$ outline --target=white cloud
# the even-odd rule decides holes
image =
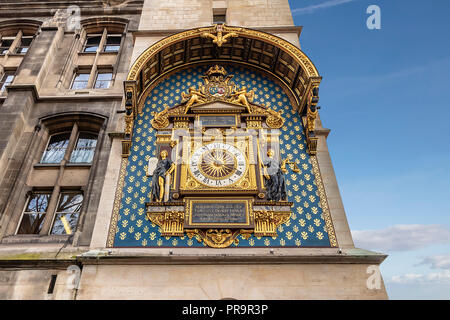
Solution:
[[[332,7],[351,2],[355,1],[357,0],[330,0],[319,4],[311,5],[306,7],[293,9],[292,12],[294,14],[303,14],[312,13],[317,10],[322,9],[324,9]]]
[[[420,264],[430,264],[432,269],[450,269],[450,254],[445,254],[443,255],[439,255],[431,256],[424,258]]]
[[[450,230],[446,227],[442,225],[422,225],[416,224],[414,225],[397,225],[391,226],[385,229],[377,230],[362,230],[352,231],[352,235],[356,246],[361,248],[382,251],[406,251],[421,248],[429,245],[450,243]]]
[[[385,281],[390,283],[405,284],[450,284],[450,270],[445,270],[437,273],[421,274],[411,274],[397,275],[393,276]]]

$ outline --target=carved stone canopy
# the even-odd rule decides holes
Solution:
[[[268,33],[241,27],[235,27],[224,25],[213,25],[213,26],[194,29],[178,33],[163,39],[151,46],[138,57],[131,68],[125,84],[125,92],[132,92],[131,105],[135,114],[137,113],[138,103],[145,95],[147,91],[160,76],[178,68],[198,62],[245,64],[271,74],[280,80],[291,93],[296,102],[294,106],[300,113],[304,113],[308,95],[314,86],[318,86],[321,80],[319,73],[310,59],[296,46],[283,39]]]

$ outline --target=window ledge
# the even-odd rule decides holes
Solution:
[[[90,168],[92,165],[92,163],[66,163],[66,167],[77,168]]]
[[[78,52],[78,55],[88,55],[86,56],[92,55],[96,55],[97,52]]]
[[[70,235],[25,235],[19,234],[21,235],[16,235],[4,237],[1,242],[3,244],[7,244],[28,243],[63,243],[67,241],[69,239]]]
[[[9,53],[8,56],[21,56],[23,57],[27,54],[25,53],[21,53],[23,54],[17,53]]]
[[[33,165],[35,169],[59,169],[61,165],[60,163],[54,164],[48,163],[50,164],[44,163],[37,163]],[[67,162],[65,165],[65,167],[77,168],[90,168],[92,165],[92,163],[73,163]]]
[[[35,165],[34,163],[34,168],[37,169],[59,169],[60,167],[60,163],[36,163]]]
[[[117,55],[119,51],[107,51],[109,52],[102,51],[104,52],[100,52],[100,55]]]

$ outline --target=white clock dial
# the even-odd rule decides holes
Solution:
[[[194,151],[191,157],[189,166],[192,174],[200,183],[212,187],[225,187],[233,184],[240,180],[243,176],[247,167],[247,161],[245,156],[240,150],[233,146],[228,144],[218,142],[214,142],[203,146]]]

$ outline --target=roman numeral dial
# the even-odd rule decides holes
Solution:
[[[235,183],[241,179],[246,171],[247,163],[246,157],[240,150],[233,146],[228,144],[218,142],[214,142],[203,146],[194,151],[190,159],[190,163],[189,165],[191,173],[198,182],[208,186],[221,188],[226,187]]]

